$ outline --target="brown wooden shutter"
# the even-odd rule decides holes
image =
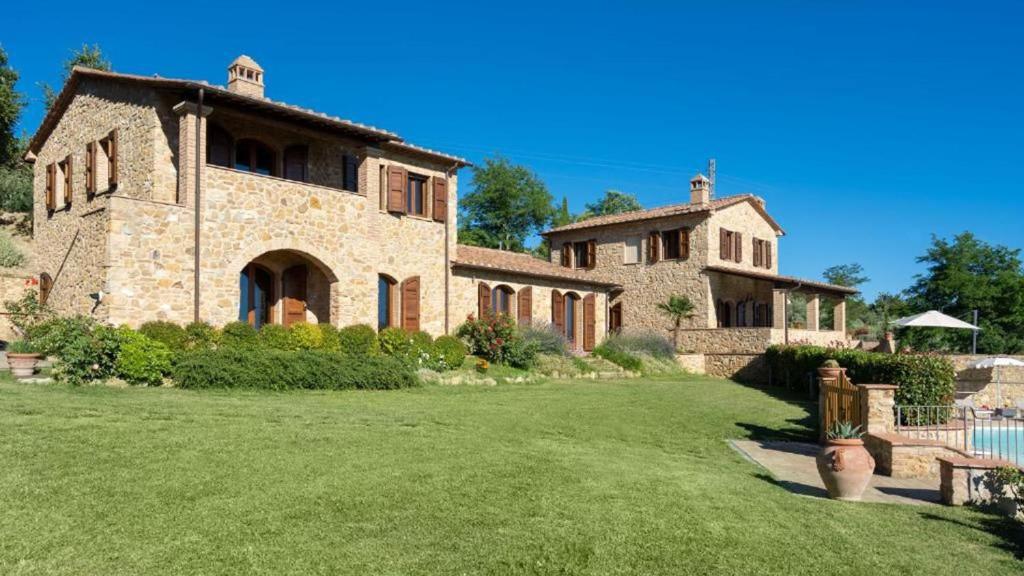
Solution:
[[[86,146],[86,161],[85,165],[86,191],[87,198],[91,199],[96,191],[96,163],[97,155],[95,142],[88,142]]]
[[[119,130],[115,129],[110,132],[108,136],[108,145],[107,149],[108,157],[108,184],[112,189],[118,185],[119,147]]]
[[[742,262],[742,233],[738,232],[734,232],[734,250],[733,255],[736,263]]]
[[[46,180],[45,201],[46,209],[51,211],[55,209],[55,197],[56,175],[56,163],[51,163],[46,166]]]
[[[403,168],[395,166],[388,166],[387,211],[395,213],[406,213],[405,201],[406,179],[406,173]]]
[[[772,265],[772,244],[770,240],[765,242],[765,256],[764,267],[771,269]]]
[[[39,292],[38,301],[40,305],[46,304],[52,289],[53,281],[49,274],[44,272],[39,276]]]
[[[724,228],[720,228],[720,259],[727,260],[731,258],[731,239],[728,231]]]
[[[478,286],[478,318],[482,318],[491,311],[491,288],[485,283],[481,282]]]
[[[690,251],[690,234],[688,228],[679,228],[679,255],[680,259],[688,259]]]
[[[649,232],[648,243],[648,262],[651,264],[657,263],[660,258],[660,241],[661,237],[660,233],[656,231]]]
[[[518,292],[517,299],[517,317],[519,325],[524,326],[530,325],[532,321],[532,287],[527,286],[523,288]]]
[[[307,167],[308,163],[308,148],[304,145],[294,145],[285,149],[284,156],[284,178],[290,180],[302,182],[308,182],[308,177]]]
[[[588,240],[586,244],[587,259],[586,268],[591,269],[595,268],[596,264],[596,240]]]
[[[596,342],[596,298],[594,294],[589,294],[583,298],[583,350],[588,352],[594,349]]]
[[[752,238],[752,263],[754,267],[759,267],[761,263],[760,254],[761,256],[761,240],[756,238]]]
[[[564,337],[566,333],[565,326],[565,315],[564,296],[556,290],[552,290],[551,298],[552,314],[552,323],[556,332]]]
[[[562,244],[560,256],[561,258],[561,264],[563,267],[572,268],[572,257],[573,256],[572,243],[568,242]]]
[[[402,312],[401,323],[403,329],[409,332],[415,332],[420,330],[420,280],[418,276],[406,279],[402,284],[401,290],[402,294],[402,299],[401,308]]]
[[[64,202],[66,206],[71,205],[73,198],[73,186],[74,182],[73,161],[73,156],[69,155],[65,158],[64,165]]]
[[[448,199],[447,178],[434,177],[433,182],[433,199],[432,216],[435,221],[440,222],[446,222],[448,210]]]
[[[620,302],[612,306],[609,311],[609,317],[608,321],[609,331],[615,333],[621,332],[622,324],[622,303]]]

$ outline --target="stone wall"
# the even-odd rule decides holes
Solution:
[[[849,346],[851,342],[847,339],[844,331],[826,330],[816,330],[798,329],[790,328],[788,332],[788,342],[791,344],[806,344],[829,347],[844,346]],[[773,329],[771,338],[773,344],[781,344],[786,342],[787,335],[785,329]]]
[[[976,406],[1005,407],[1014,407],[1024,401],[1024,367],[1008,366],[1000,366],[991,368],[965,368],[957,372],[957,398],[970,398]]]
[[[693,352],[725,354],[762,354],[771,343],[772,328],[705,328],[703,329],[689,329],[680,331],[679,338],[679,347],[682,352]]]
[[[767,378],[767,366],[763,354],[705,354],[705,373],[711,376],[730,379],[740,382],[749,383],[765,383]]]

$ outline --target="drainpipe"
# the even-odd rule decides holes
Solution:
[[[198,104],[196,116],[195,167],[194,218],[194,322],[200,322],[200,267],[201,263],[200,250],[201,219],[200,204],[201,175],[200,164],[203,160],[201,156],[202,118],[204,95],[204,88],[198,88]]]

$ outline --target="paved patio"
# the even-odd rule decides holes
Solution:
[[[798,495],[822,498],[828,498],[827,493],[816,469],[815,457],[820,447],[816,444],[782,441],[731,440],[730,444],[745,457],[767,470],[773,482]],[[939,479],[901,479],[875,474],[863,496],[863,501],[870,502],[923,505],[940,503]]]

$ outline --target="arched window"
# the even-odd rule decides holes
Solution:
[[[39,292],[38,301],[40,305],[45,305],[49,297],[53,284],[52,279],[48,273],[42,273],[39,278]]]
[[[718,322],[717,323],[719,328],[732,327],[732,306],[729,302],[718,300],[716,303],[716,313]]]
[[[746,327],[746,313],[747,305],[746,301],[741,301],[736,304],[736,312],[737,318],[736,325],[739,327]]]
[[[394,325],[393,321],[395,309],[395,296],[397,281],[389,276],[381,274],[378,278],[378,331]]]
[[[207,163],[210,164],[225,167],[232,167],[231,154],[233,146],[232,139],[229,133],[216,123],[208,122],[207,127]]]
[[[239,313],[239,321],[246,322],[258,329],[267,324],[272,323],[271,316],[271,305],[274,299],[273,292],[273,276],[271,272],[262,266],[255,264],[249,264],[240,272],[239,283],[240,302]]]
[[[514,291],[509,287],[505,285],[499,285],[493,289],[491,300],[491,311],[495,313],[507,314],[511,314],[511,301]]]
[[[264,175],[277,176],[276,155],[272,149],[258,140],[250,139],[242,139],[237,142],[235,148],[235,169]]]

